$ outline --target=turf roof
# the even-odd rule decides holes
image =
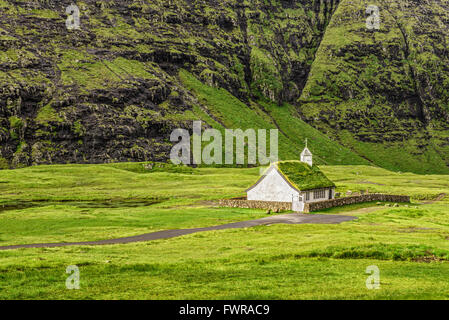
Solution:
[[[325,176],[317,166],[312,167],[305,163],[298,161],[282,161],[275,164],[279,171],[290,184],[298,189],[302,191],[316,189],[335,187],[335,184]]]

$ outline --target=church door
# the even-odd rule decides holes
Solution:
[[[297,212],[304,212],[304,204],[303,197],[298,195],[294,195],[293,197],[292,204],[292,211]]]

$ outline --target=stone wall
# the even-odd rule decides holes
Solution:
[[[366,194],[368,195],[353,196],[340,198],[318,202],[305,204],[304,212],[308,213],[325,209],[347,205],[368,202],[387,202],[406,203],[410,203],[410,197],[408,196],[393,195],[379,194]]]
[[[408,203],[411,201],[409,196],[378,194],[366,194],[368,195],[352,196],[311,203],[306,203],[304,209],[304,213],[308,213],[325,209],[347,205],[368,202],[385,202]],[[245,198],[237,198],[235,199],[227,199],[219,201],[219,206],[222,207],[247,208],[252,209],[270,209],[273,211],[279,210],[280,211],[292,211],[292,202],[253,201],[245,200]]]
[[[270,209],[273,211],[279,210],[280,211],[292,211],[292,202],[282,202],[260,201],[241,200],[237,199],[230,199],[228,200],[219,200],[219,206],[224,207],[244,208],[257,209]]]

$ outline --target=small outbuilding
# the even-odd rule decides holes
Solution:
[[[325,176],[323,172],[318,167],[313,165],[311,152],[306,147],[301,156],[301,161],[282,161],[274,163],[270,166],[261,178],[253,186],[246,190],[247,194],[247,200],[258,201],[285,202],[292,202],[295,211],[302,211],[305,203],[321,201],[327,200],[335,198],[335,184]]]

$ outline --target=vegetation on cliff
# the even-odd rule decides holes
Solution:
[[[317,54],[301,97],[297,104],[303,119],[349,147],[355,152],[386,168],[398,170],[428,173],[447,172],[449,163],[449,78],[449,1],[369,1],[361,0],[351,1],[343,0],[333,15]],[[366,15],[362,14],[369,4],[378,6],[381,20],[379,31],[366,28]]]
[[[96,163],[126,161],[167,161],[171,145],[168,137],[175,127],[191,128],[191,121],[201,119],[206,125],[218,128],[278,128],[280,132],[280,155],[282,159],[297,159],[307,136],[319,164],[374,164],[391,169],[427,173],[449,172],[448,87],[448,2],[443,0],[419,4],[412,0],[386,1],[309,0],[305,1],[283,0],[228,0],[219,2],[176,0],[133,1],[129,0],[100,1],[92,0],[76,1],[80,11],[80,29],[71,31],[66,28],[66,8],[72,1],[46,1],[0,0],[0,154],[2,166],[16,167],[38,164],[61,163]],[[381,30],[366,30],[366,11],[367,4],[378,4],[381,15]]]

